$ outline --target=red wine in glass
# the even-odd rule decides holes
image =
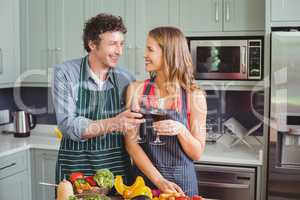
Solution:
[[[165,120],[167,116],[166,114],[165,103],[164,99],[160,98],[156,96],[148,95],[144,95],[140,97],[139,102],[140,108],[139,112],[143,114],[145,116],[150,116],[153,120],[153,122],[162,121],[160,120]],[[162,145],[164,144],[160,139],[159,135],[154,131],[156,138],[154,141],[150,142],[150,144],[155,145]]]
[[[137,129],[137,135],[136,139],[137,143],[145,143],[146,142],[145,139],[142,138],[140,132],[140,125]],[[130,111],[134,113],[138,113],[143,115],[141,118],[145,117],[144,116],[144,114],[139,111],[136,110],[133,106],[132,104],[131,109]],[[145,126],[146,125],[142,126],[145,127]]]
[[[151,108],[150,110],[149,108],[149,112],[151,116],[151,117],[153,120],[153,122],[157,122],[159,121],[166,120],[167,118],[167,114],[164,110],[155,108]],[[157,131],[154,131],[156,136],[155,140],[151,142],[150,143],[150,144],[155,145],[164,145],[165,143],[161,141],[159,135],[155,132]]]

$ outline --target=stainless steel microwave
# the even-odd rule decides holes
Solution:
[[[189,45],[194,65],[195,65],[195,71],[194,75],[197,80],[259,80],[262,78],[263,46],[263,38],[258,36],[251,38],[241,38],[237,39],[232,37],[212,39],[194,38],[192,37],[188,38]]]

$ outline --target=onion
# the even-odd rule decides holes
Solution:
[[[68,200],[70,196],[73,196],[74,194],[73,187],[71,183],[71,182],[68,181],[64,179],[64,180],[59,183],[57,189],[57,200]]]

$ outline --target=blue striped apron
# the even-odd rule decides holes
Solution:
[[[146,123],[142,124],[140,128],[140,134],[145,137],[146,142],[140,144],[143,149],[156,168],[158,169],[164,178],[175,183],[181,187],[185,194],[191,196],[198,195],[197,179],[193,161],[188,157],[182,148],[178,139],[177,136],[160,136],[160,139],[166,144],[162,145],[152,145],[148,142],[155,141],[155,135],[152,126],[153,121],[150,116],[145,116],[146,120]],[[168,118],[174,120],[178,121],[182,123],[187,127],[187,100],[186,93],[182,88],[181,92],[182,108],[182,113],[178,113],[177,111],[173,110],[168,110]],[[153,188],[155,188],[154,184],[135,166],[134,169],[136,177],[138,175],[143,176],[146,181],[146,184]],[[144,95],[148,95],[150,91],[153,84],[153,79],[146,87],[146,90],[144,91]]]
[[[130,177],[131,164],[129,156],[126,152],[122,133],[118,132],[113,132],[83,141],[74,141],[66,137],[63,137],[60,145],[56,170],[56,183],[57,183],[65,178],[68,179],[71,172],[81,172],[88,176],[90,175],[94,175],[98,169],[107,168],[111,170],[116,175],[124,175],[127,181]],[[110,118],[115,116],[123,109],[121,106],[117,76],[111,69],[109,73],[111,73],[113,88],[101,91],[94,91],[88,89],[84,79],[85,75],[87,72],[87,57],[83,57],[80,68],[80,75],[78,95],[78,99],[76,103],[76,115],[85,117],[92,120],[96,120]]]

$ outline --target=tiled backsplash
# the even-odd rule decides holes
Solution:
[[[218,132],[222,131],[222,124],[221,122],[231,117],[235,118],[246,128],[250,128],[261,120],[254,115],[258,113],[263,114],[263,95],[258,93],[252,96],[252,101],[251,98],[251,91],[207,91],[208,117],[207,123],[217,124],[213,128]],[[41,124],[56,124],[55,114],[52,102],[51,89],[43,87],[23,87],[21,88],[16,88],[0,89],[0,110],[7,109],[14,111],[17,109],[25,110],[36,115],[37,117],[37,122]]]
[[[27,111],[36,115],[37,117],[37,123],[44,124],[56,124],[55,114],[52,102],[51,92],[50,88],[40,87],[23,87],[19,88],[14,88],[0,89],[0,110],[8,109],[12,112],[18,109]]]

